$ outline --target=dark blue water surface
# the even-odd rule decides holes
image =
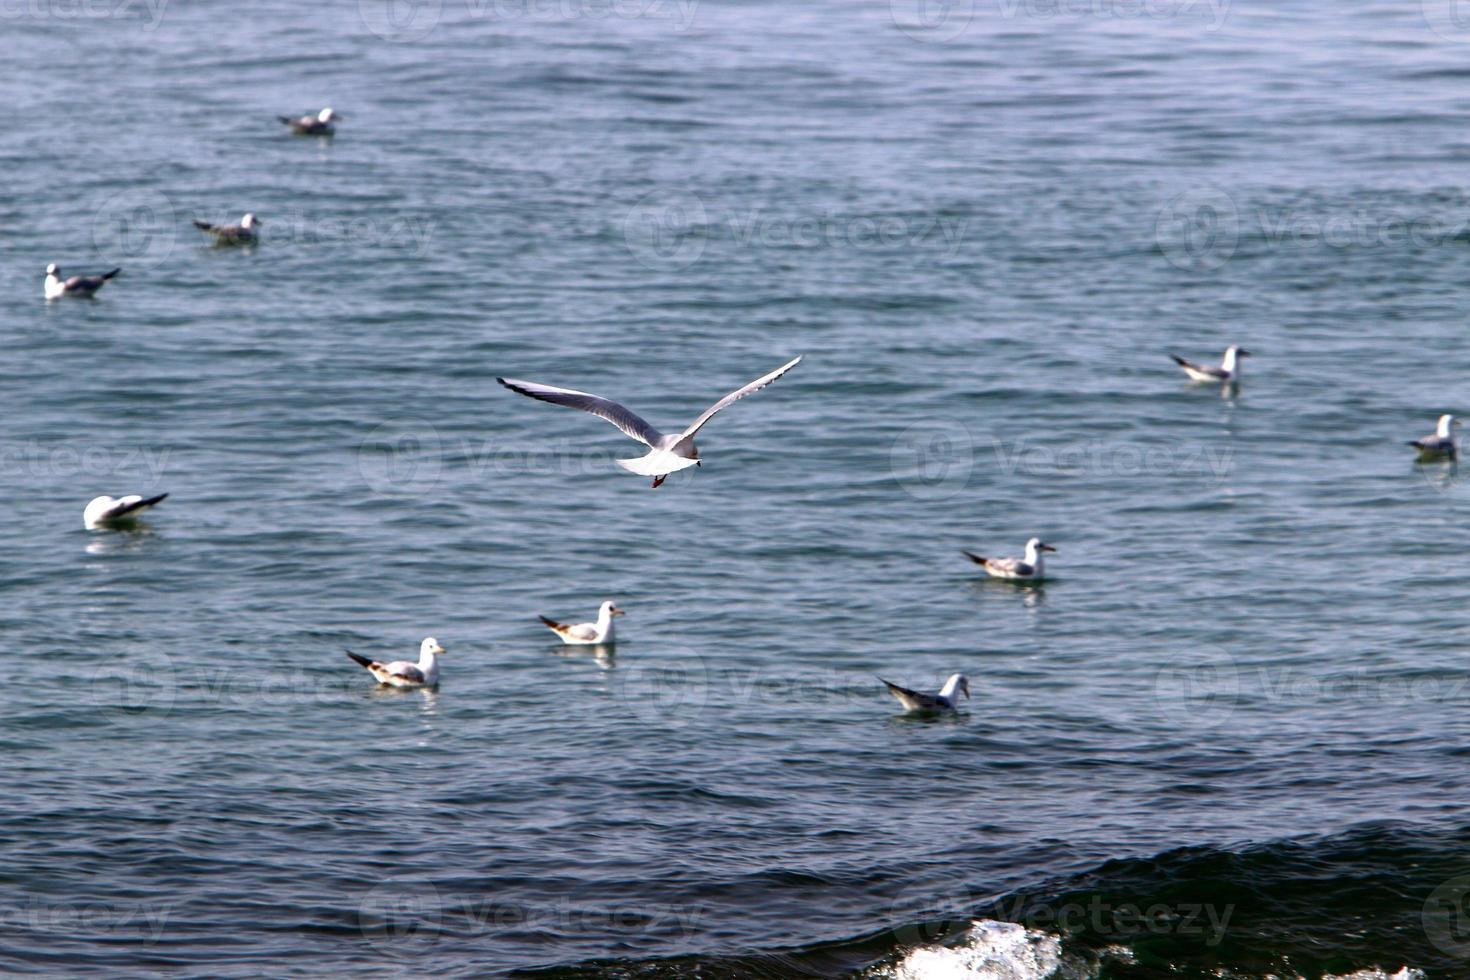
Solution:
[[[786,4],[705,0],[260,4],[37,1],[5,9],[0,138],[0,465],[8,546],[0,556],[7,694],[0,702],[0,971],[60,975],[474,976],[526,970],[575,975],[1318,976],[1410,967],[1433,977],[1470,976],[1465,837],[1470,725],[1469,487],[1452,465],[1416,466],[1406,442],[1470,405],[1470,24],[1448,5],[985,0]],[[801,353],[800,367],[702,430],[703,463],[654,490],[612,462],[638,449],[604,422],[506,392],[499,374],[606,393],[676,430],[721,394]],[[341,651],[408,658],[429,634],[448,647],[439,691],[383,693]],[[1029,590],[980,579],[959,550],[1014,555],[1033,534],[1056,545],[1050,584]],[[904,720],[876,677],[932,688],[958,670],[972,680],[967,714],[934,722]],[[608,597],[628,609],[615,655],[563,649],[535,616],[585,620]],[[131,534],[85,531],[81,509],[96,494],[170,493]],[[1190,387],[1166,354],[1213,360],[1231,342],[1254,350],[1238,393]],[[95,301],[43,302],[46,264],[74,273],[123,267]],[[249,210],[265,222],[258,248],[212,249],[190,220],[234,221]],[[1154,933],[1061,914],[1091,902],[1162,906]],[[331,105],[345,117],[334,140],[292,138],[274,117]],[[1186,931],[1188,904],[1230,919],[1217,932]]]

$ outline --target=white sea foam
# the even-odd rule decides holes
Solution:
[[[1028,930],[1019,924],[989,920],[976,920],[961,943],[954,946],[925,947],[914,950],[896,965],[877,971],[873,976],[904,980],[1042,980],[1056,976],[1061,962],[1061,943],[1057,937],[1037,930]]]

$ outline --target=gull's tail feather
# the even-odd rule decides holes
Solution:
[[[616,460],[617,464],[633,473],[645,476],[664,476],[695,465],[700,461],[662,450],[655,450],[642,457]]]
[[[347,655],[353,660],[363,667],[370,670],[374,667],[374,662],[368,658],[360,656],[349,650],[346,650]]]

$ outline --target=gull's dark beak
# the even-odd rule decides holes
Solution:
[[[1237,349],[1237,356],[1253,356],[1253,352],[1243,349]]]
[[[1056,552],[1058,550],[1054,547],[1046,544],[1039,545],[1039,550],[1044,551],[1052,552]]]
[[[970,690],[968,680],[966,679],[961,681],[961,688],[966,698],[970,698]]]
[[[612,611],[612,615],[617,616],[621,616],[626,615],[625,610],[615,607]]]

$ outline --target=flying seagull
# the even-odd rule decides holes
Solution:
[[[156,496],[145,498],[139,495],[129,495],[119,498],[104,495],[94,498],[84,509],[84,524],[86,528],[94,530],[106,527],[117,522],[130,520],[136,518],[142,510],[154,506],[166,498],[168,494],[164,493]]]
[[[1439,418],[1436,433],[1407,443],[1419,450],[1421,460],[1456,456],[1457,450],[1453,435],[1453,428],[1461,424],[1452,414],[1444,414]]]
[[[797,365],[803,359],[799,356],[780,368],[723,397],[680,433],[667,435],[660,432],[631,410],[618,403],[594,394],[514,379],[497,378],[498,382],[512,390],[532,398],[582,410],[609,421],[630,437],[650,447],[650,451],[642,457],[615,461],[622,467],[634,473],[653,477],[652,488],[658,488],[669,474],[700,463],[700,455],[692,438],[715,414],[734,402],[765,387]]]
[[[962,552],[971,560],[985,569],[988,574],[994,577],[1015,581],[1040,581],[1045,573],[1043,552],[1056,552],[1055,548],[1045,544],[1038,538],[1033,537],[1026,543],[1024,560],[1015,558],[989,558],[971,553],[967,551]]]
[[[544,625],[558,635],[566,645],[610,645],[615,643],[615,634],[613,617],[625,615],[625,611],[616,606],[612,600],[602,602],[596,622],[571,625],[563,624],[543,616],[538,617]]]
[[[1236,345],[1232,345],[1225,350],[1221,366],[1215,367],[1199,364],[1173,354],[1169,355],[1184,371],[1191,380],[1198,382],[1234,383],[1239,381],[1240,373],[1238,358],[1252,356],[1251,352]]]
[[[51,300],[65,295],[90,298],[108,281],[118,275],[121,270],[117,268],[98,276],[74,276],[63,280],[58,264],[53,263],[47,266],[44,290],[46,299]]]
[[[292,132],[297,135],[330,136],[335,133],[334,121],[344,118],[330,108],[325,108],[315,115],[307,115],[296,118],[285,116],[277,116],[280,122],[291,127]]]
[[[937,712],[948,713],[957,711],[958,693],[963,693],[966,698],[970,697],[969,682],[965,675],[957,673],[950,676],[937,694],[931,694],[914,691],[879,678],[908,712]]]
[[[213,236],[217,245],[245,245],[258,243],[259,237],[256,228],[263,223],[252,213],[246,213],[237,225],[217,225],[198,220],[193,222],[197,228]]]
[[[402,688],[437,686],[439,679],[437,656],[445,654],[445,650],[432,636],[422,640],[418,662],[394,661],[386,665],[346,650],[347,655],[370,672],[383,685]]]

